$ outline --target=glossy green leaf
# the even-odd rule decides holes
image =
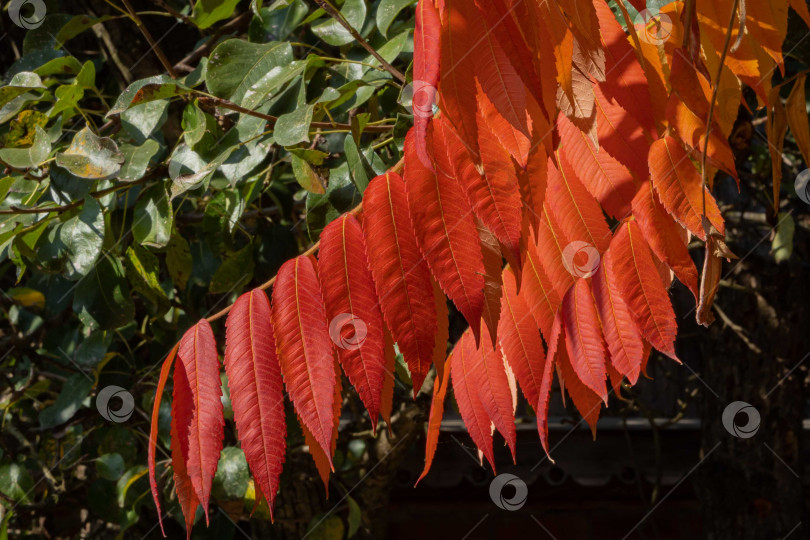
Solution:
[[[314,105],[307,105],[298,108],[292,112],[282,115],[278,119],[275,124],[273,133],[276,143],[282,146],[291,146],[303,142],[309,142],[309,131],[314,109]]]
[[[206,83],[210,92],[216,96],[228,99],[235,103],[253,108],[270,92],[274,90],[276,79],[288,70],[294,59],[291,44],[284,42],[274,42],[258,44],[236,39],[230,39],[217,46],[211,54],[207,68]]]
[[[143,178],[150,164],[154,163],[160,150],[160,145],[155,140],[149,139],[140,145],[135,145],[126,143],[121,145],[120,151],[124,158],[124,162],[118,174],[118,179],[122,181],[134,181]]]
[[[347,44],[354,40],[353,36],[337,21],[328,16],[328,20],[312,26],[312,32],[325,42],[334,46],[339,46]],[[367,8],[364,0],[346,0],[341,9],[340,13],[350,26],[359,32],[362,28],[366,17]]]
[[[404,8],[415,3],[415,0],[381,0],[377,8],[376,17],[376,21],[377,27],[381,34],[387,37],[387,31],[393,21]]]
[[[303,188],[312,193],[321,194],[325,193],[323,181],[317,173],[313,169],[307,161],[294,154],[291,154],[292,167],[296,180]]]
[[[81,212],[49,230],[47,235],[40,241],[38,254],[41,262],[46,266],[57,271],[61,271],[66,278],[72,280],[78,280],[87,275],[95,265],[100,255],[104,239],[105,227],[104,216],[101,208],[97,201],[91,197],[87,197],[84,201]]]
[[[4,107],[14,99],[24,94],[33,90],[43,90],[46,88],[38,75],[32,72],[20,72],[13,76],[7,85],[0,87],[0,107]]]
[[[133,238],[136,243],[160,248],[165,246],[169,243],[173,226],[173,213],[166,189],[163,184],[156,184],[145,190],[135,205],[132,228]]]
[[[240,0],[197,0],[194,5],[190,19],[193,22],[201,29],[205,29],[222,20],[229,18],[233,13],[235,8]]]

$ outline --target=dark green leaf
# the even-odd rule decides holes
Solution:
[[[94,385],[94,381],[89,375],[82,373],[77,373],[68,378],[55,402],[41,411],[39,415],[40,427],[44,429],[50,429],[66,422],[72,418],[82,405],[82,403],[88,396]]]
[[[253,250],[253,246],[249,244],[243,248],[236,252],[227,256],[215,273],[211,281],[209,288],[209,292],[214,293],[226,293],[233,290],[237,290],[252,279],[254,267]]]
[[[121,455],[117,453],[108,453],[99,456],[96,461],[96,471],[101,478],[114,481],[118,480],[124,472],[125,463]]]
[[[87,276],[78,283],[74,293],[73,309],[85,325],[95,329],[113,329],[123,326],[131,321],[134,316],[134,309],[128,284],[120,261],[110,256],[104,256]]]
[[[164,314],[170,307],[169,300],[159,282],[159,263],[157,257],[137,244],[132,244],[126,251],[124,260],[127,276],[133,288],[154,304],[157,310],[156,317]]]
[[[11,463],[0,466],[0,492],[13,501],[24,504],[28,504],[31,500],[32,493],[34,486],[33,480],[28,470],[18,463]]]
[[[171,237],[170,241],[167,247],[166,258],[166,263],[171,277],[178,289],[184,290],[192,270],[192,258],[187,240],[175,232]]]

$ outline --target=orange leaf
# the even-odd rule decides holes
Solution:
[[[480,239],[485,271],[484,278],[484,287],[485,301],[483,315],[483,320],[488,330],[493,346],[497,344],[497,333],[502,293],[502,259],[500,247],[494,235],[479,222],[477,222],[478,232]]]
[[[613,273],[611,259],[614,254],[609,250],[592,280],[592,288],[595,302],[602,326],[605,340],[610,354],[611,364],[618,372],[627,377],[631,384],[635,384],[640,372],[643,353],[643,343],[627,306],[621,296],[617,278]]]
[[[562,155],[563,169],[570,168],[578,178],[582,180],[589,192],[596,198],[607,213],[618,219],[623,219],[629,215],[631,201],[635,192],[634,180],[628,169],[603,149],[594,148],[586,138],[585,134],[577,128],[566,118],[561,116],[558,124],[562,145]]]
[[[805,163],[810,163],[810,124],[807,113],[805,87],[806,76],[803,72],[797,78],[786,103],[786,107],[787,119],[791,130],[804,159]],[[805,3],[805,11],[808,9]]]
[[[539,258],[541,265],[556,290],[560,299],[574,282],[574,276],[571,272],[574,268],[563,258],[572,254],[576,255],[578,245],[573,246],[573,250],[567,246],[571,245],[562,231],[547,203],[544,206],[541,224],[534,244],[538,255],[543,254]]]
[[[641,335],[657,349],[679,362],[674,347],[677,330],[675,315],[666,290],[659,277],[647,244],[644,240],[641,232],[635,221],[629,221],[622,225],[611,243],[610,270],[615,277],[622,298],[627,305]]]
[[[539,398],[534,408],[537,416],[537,425],[539,437],[542,445],[547,455],[550,459],[550,453],[548,441],[548,407],[553,379],[554,370],[554,366],[558,364],[558,353],[564,354],[564,347],[560,349],[560,342],[563,338],[562,333],[562,313],[558,311],[554,319],[547,342],[548,346],[542,381],[539,391]],[[562,380],[560,382],[562,388]]]
[[[619,24],[610,8],[604,0],[595,0],[593,4],[598,18],[602,41],[605,50],[607,79],[598,85],[603,92],[627,110],[641,127],[651,133],[655,133],[655,125],[647,76],[635,55],[623,28]]]
[[[564,381],[565,388],[573,403],[576,408],[590,427],[593,436],[595,439],[598,418],[603,400],[599,395],[581,381],[577,374],[565,347],[558,350],[557,361],[556,365],[559,366],[558,376]],[[567,335],[563,332],[567,344],[568,340]]]
[[[190,540],[192,528],[195,520],[196,511],[199,505],[199,501],[195,493],[193,485],[186,468],[186,465],[181,448],[181,442],[178,434],[177,423],[177,417],[175,413],[175,405],[173,405],[170,433],[171,439],[171,456],[173,471],[173,476],[177,497],[184,519],[187,535],[187,540]]]
[[[548,179],[547,201],[568,242],[578,241],[587,243],[602,253],[606,250],[610,242],[611,234],[598,204],[591,194],[587,191],[572,169],[563,161],[561,170],[557,169],[550,160],[548,170],[549,174]]]
[[[389,331],[385,329],[385,375],[381,399],[380,415],[385,422],[388,428],[389,435],[392,435],[391,416],[393,405],[393,393],[395,382],[396,354],[394,347],[394,343]]]
[[[603,94],[598,85],[595,89],[597,116],[597,133],[600,144],[609,154],[633,173],[639,182],[648,179],[649,171],[646,158],[649,148],[647,137],[639,124],[633,120],[626,110]]]
[[[697,300],[698,296],[697,279],[697,270],[689,254],[686,244],[685,231],[673,221],[661,204],[652,190],[649,182],[645,182],[633,200],[633,213],[641,231],[656,257],[667,264],[683,284],[688,287]]]
[[[528,137],[530,133],[526,113],[526,90],[520,76],[511,61],[510,57],[496,38],[496,34],[492,30],[492,24],[501,22],[496,19],[491,21],[480,17],[482,34],[475,37],[475,44],[470,54],[475,60],[473,64],[475,71],[476,81],[502,117],[514,128]],[[481,13],[471,14],[472,18]]]
[[[654,142],[650,149],[649,158],[649,165],[653,185],[667,211],[683,226],[693,234],[705,241],[706,237],[702,222],[704,195],[707,218],[723,235],[724,231],[724,222],[713,196],[704,186],[699,173],[688,157],[682,146],[674,138],[666,137]]]
[[[499,338],[506,361],[510,365],[525,396],[530,404],[536,404],[539,399],[539,394],[546,362],[543,350],[543,345],[538,329],[523,295],[517,295],[517,281],[512,270],[508,268],[503,271],[504,291],[501,303],[501,314],[498,328]]]
[[[521,297],[525,302],[535,322],[548,342],[551,338],[551,332],[554,319],[561,302],[560,296],[545,271],[538,253],[538,249],[534,242],[530,240],[526,255],[526,265],[521,277]],[[571,275],[563,268],[568,280],[572,283]]]
[[[330,474],[333,470],[332,461],[336,449],[338,434],[338,429],[342,404],[342,399],[341,395],[342,387],[339,365],[336,360],[334,365],[336,382],[333,405],[333,427],[331,440],[328,455],[322,448],[310,430],[302,421],[300,415],[297,416],[310,454],[314,461],[320,477],[324,486],[327,500],[329,496],[329,478]]]
[[[450,129],[445,129],[445,136],[446,149],[451,158],[456,176],[465,193],[474,213],[511,252],[513,259],[520,261],[521,218],[520,195],[516,173],[509,152],[500,144],[498,136],[492,132],[479,114],[479,147],[483,169],[483,175],[473,166],[469,156]]]
[[[590,288],[585,278],[580,278],[564,297],[562,305],[562,313],[566,343],[566,348],[574,370],[580,381],[607,402],[607,394],[605,386],[606,373],[605,368],[606,361],[599,321]]]
[[[449,357],[445,363],[445,369],[441,378],[438,375],[434,381],[433,390],[433,396],[429,416],[426,436],[425,465],[423,470],[416,482],[414,488],[428,474],[437,448],[444,408],[445,399],[449,385],[449,381],[451,369]]]
[[[518,183],[522,202],[523,220],[531,224],[536,233],[540,224],[547,183],[547,177],[548,157],[544,147],[538,144],[529,153],[525,170],[518,169]]]
[[[513,462],[515,458],[516,430],[514,419],[514,407],[509,383],[504,364],[503,353],[499,343],[494,346],[486,328],[482,327],[481,341],[471,367],[473,375],[478,382],[477,389],[480,398],[485,410],[497,429],[505,439],[512,453]]]
[[[784,76],[784,64],[782,52],[782,45],[787,34],[788,12],[788,0],[764,0],[747,2],[746,30],[751,34],[752,39],[759,43],[772,58],[776,61]]]
[[[462,419],[473,441],[495,470],[492,440],[491,422],[483,403],[479,396],[478,389],[479,382],[473,366],[480,361],[473,334],[468,328],[456,344],[448,361],[450,368],[454,393]]]
[[[470,90],[475,87],[475,56],[471,54],[476,42],[484,32],[479,13],[472,2],[465,0],[445,0],[446,16],[442,21],[441,38],[441,66],[439,84],[440,105],[443,117],[453,126],[473,156],[478,157],[476,112],[477,108],[475,93]]]

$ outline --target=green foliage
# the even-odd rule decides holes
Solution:
[[[138,15],[171,62],[178,62],[205,43],[205,55],[173,68],[176,78],[160,64],[122,4],[90,1],[94,14],[57,12],[79,7],[48,2],[47,17],[38,29],[9,31],[20,57],[1,51],[0,122],[0,304],[0,363],[7,385],[0,393],[5,442],[0,453],[0,492],[7,499],[44,513],[89,511],[88,521],[105,523],[124,537],[145,535],[157,520],[145,473],[147,421],[141,411],[151,410],[159,361],[194,320],[222,309],[242,292],[271,278],[284,261],[304,250],[330,220],[359,203],[368,180],[401,159],[401,139],[411,122],[408,110],[398,102],[402,86],[343,27],[313,3],[304,0],[167,2],[173,11],[160,18],[152,5]],[[387,60],[405,73],[413,57],[413,0],[347,0],[335,3],[347,22]],[[237,500],[248,516],[256,493],[234,433],[227,437],[213,491],[218,501]],[[122,423],[103,419],[95,396],[112,384],[133,395],[136,411]],[[348,510],[328,517],[318,534],[356,534],[361,520],[358,504],[350,498]],[[34,526],[36,511],[5,513],[0,531],[22,535]],[[169,440],[170,383],[161,409],[159,437],[166,446]],[[223,514],[213,515],[209,538],[236,531]],[[171,536],[181,534],[182,517],[175,499],[169,498]],[[52,535],[72,536],[71,525],[47,521]],[[167,472],[168,456],[158,454],[158,473]],[[170,473],[160,482],[168,494],[173,489]],[[291,446],[302,448],[301,433],[293,433]],[[255,516],[269,520],[265,502]],[[108,410],[117,411],[122,401],[113,397]],[[246,24],[218,31],[242,17]],[[360,464],[345,461],[345,471]]]

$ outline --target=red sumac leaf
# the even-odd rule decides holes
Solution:
[[[230,393],[235,425],[246,460],[256,482],[257,490],[256,504],[264,497],[268,502],[272,518],[275,498],[279,487],[279,479],[285,459],[286,443],[286,421],[283,384],[276,349],[271,306],[266,293],[260,289],[255,289],[240,296],[234,304],[226,321],[226,343],[224,361]]]
[[[161,531],[165,538],[165,532],[162,522],[162,513],[159,499],[159,495],[155,471],[155,452],[158,439],[160,408],[166,383],[175,360],[179,342],[171,350],[163,362],[156,387],[150,427],[150,434],[148,446],[148,468],[149,472],[150,488],[157,510]]]
[[[384,329],[372,275],[369,269],[362,229],[356,218],[350,214],[344,214],[326,226],[322,233],[319,255],[319,274],[327,318],[330,323],[330,334],[336,346],[335,351],[350,382],[356,389],[368,412],[375,431],[378,418],[385,370]]]
[[[179,345],[174,373],[173,416],[186,469],[196,496],[203,508],[208,524],[208,506],[210,493],[220,454],[224,433],[224,423],[219,363],[214,335],[208,322],[204,318],[184,333]]]
[[[437,282],[466,318],[477,338],[484,304],[484,267],[477,233],[470,205],[462,193],[456,178],[449,176],[453,170],[447,150],[441,122],[435,122],[436,129],[433,134],[436,158],[433,171],[415,153],[413,142],[413,129],[408,133],[405,144],[405,179],[408,205],[420,249]]]
[[[323,451],[329,453],[334,428],[333,415],[336,383],[333,348],[323,307],[323,301],[314,261],[310,256],[299,256],[284,263],[278,272],[272,296],[273,325],[275,329],[277,351],[285,384],[291,400],[304,425],[312,432],[315,440]]]
[[[409,368],[414,385],[414,396],[419,389],[430,368],[433,357],[437,320],[437,315],[434,307],[430,271],[419,249],[408,209],[405,184],[399,175],[390,172],[372,179],[364,194],[362,223],[368,259],[383,317]]]

